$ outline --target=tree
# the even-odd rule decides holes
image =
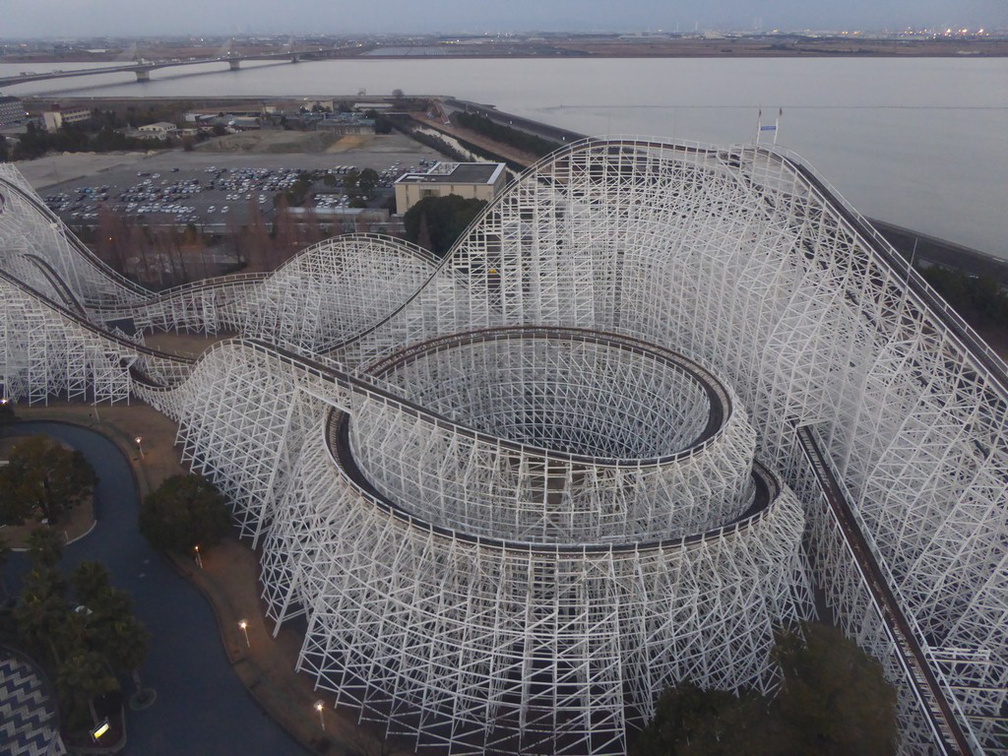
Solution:
[[[224,498],[216,488],[202,476],[192,474],[171,476],[158,489],[146,497],[140,511],[140,530],[155,548],[185,553],[190,552],[198,545],[208,547],[216,544],[227,531],[229,523],[228,511]]]
[[[775,705],[789,738],[797,752],[823,754],[894,754],[897,734],[896,692],[885,678],[880,662],[864,652],[837,629],[821,624],[809,623],[802,626],[802,634],[785,632],[779,636],[774,656],[784,678]]]
[[[34,567],[39,568],[55,568],[62,556],[62,544],[56,532],[52,527],[43,526],[34,529],[29,535],[27,541],[27,551]]]
[[[146,656],[149,636],[147,630],[134,616],[131,598],[126,592],[111,585],[109,572],[103,564],[96,562],[81,562],[73,572],[72,580],[80,606],[85,608],[78,614],[86,618],[86,641],[89,646],[102,654],[114,671],[119,674],[128,674],[141,665]]]
[[[34,436],[17,443],[11,453],[8,466],[0,469],[0,523],[20,524],[30,517],[46,518],[51,524],[70,508],[91,494],[97,479],[92,468],[88,465],[80,451],[66,449],[46,436]]]
[[[66,726],[71,731],[89,728],[93,724],[90,712],[90,701],[97,696],[117,690],[119,685],[101,654],[84,646],[74,650],[59,667],[55,680],[55,684],[66,719]]]
[[[13,424],[17,420],[13,406],[13,402],[5,398],[0,400],[0,426],[3,426]]]
[[[147,653],[149,633],[134,616],[130,597],[126,592],[111,585],[108,568],[97,562],[83,562],[74,569],[72,579],[76,601],[71,601],[67,595],[68,583],[56,567],[59,557],[59,544],[49,528],[39,528],[29,538],[33,566],[14,611],[19,637],[25,645],[50,662],[61,704],[69,730],[84,729],[91,725],[91,702],[94,697],[120,689],[116,676],[133,673],[142,663]]]
[[[404,218],[407,239],[416,243],[420,236],[421,220],[425,215],[431,243],[430,250],[439,256],[445,255],[460,236],[487,204],[485,200],[473,199],[465,199],[457,195],[451,194],[444,197],[427,197],[419,201],[405,213]]]
[[[365,168],[360,173],[357,179],[357,188],[361,194],[368,198],[372,198],[375,190],[380,181],[380,177],[374,169],[370,168]]]
[[[716,690],[704,690],[688,682],[665,691],[657,703],[655,717],[639,735],[630,752],[635,756],[653,756],[723,754],[766,754],[777,753],[766,712],[766,701],[753,694],[735,695],[729,692]]]
[[[61,649],[58,641],[63,636],[62,629],[67,617],[68,609],[65,596],[66,582],[56,568],[36,566],[27,576],[13,613],[19,638],[32,651],[51,659],[57,665],[61,660]]]
[[[664,692],[657,703],[654,720],[641,732],[631,751],[635,756],[657,756],[705,754],[795,755],[894,754],[897,733],[894,690],[883,677],[881,665],[832,627],[806,623],[800,633],[780,632],[773,655],[783,678],[779,694],[773,699],[752,693],[734,694],[713,690],[702,690],[687,681]]]
[[[344,175],[343,182],[344,191],[350,196],[356,196],[359,190],[358,183],[360,175],[358,171],[350,171]]]

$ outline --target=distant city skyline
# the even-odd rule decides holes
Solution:
[[[6,0],[0,38],[111,36],[148,36],[186,34],[235,34],[496,33],[537,31],[642,31],[689,32],[695,29],[784,30],[902,29],[907,27],[1008,28],[1008,4],[1002,0],[857,0],[842,4],[815,0],[631,0],[618,5],[604,0],[514,0],[504,4],[485,0],[381,0],[373,4],[315,0],[289,0],[281,5],[272,0],[223,0],[212,4],[196,0],[176,0],[168,5],[131,0]]]

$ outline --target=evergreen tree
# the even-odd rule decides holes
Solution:
[[[73,505],[90,495],[97,480],[93,471],[79,451],[66,449],[45,436],[33,436],[16,444],[11,453],[8,465],[0,469],[0,523],[20,524],[30,517],[46,518],[53,523]]]
[[[477,199],[465,199],[457,195],[452,194],[444,197],[426,197],[415,204],[404,214],[404,222],[407,240],[420,244],[421,227],[425,222],[430,239],[429,250],[440,257],[446,254],[486,205],[486,201]]]
[[[140,511],[140,530],[155,548],[185,553],[191,552],[195,546],[209,547],[217,543],[227,531],[230,522],[225,499],[211,483],[200,475],[175,475],[165,480],[158,489],[146,497]]]

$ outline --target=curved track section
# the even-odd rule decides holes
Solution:
[[[724,527],[683,539],[616,546],[548,545],[469,536],[463,532],[430,525],[375,494],[364,480],[349,477],[348,444],[334,415],[327,449],[313,447],[303,458],[303,465],[337,464],[341,476],[290,491],[285,504],[298,513],[272,532],[270,554],[290,554],[287,564],[264,563],[277,586],[284,584],[276,569],[291,576],[288,595],[308,607],[309,631],[302,662],[340,702],[361,705],[369,715],[389,720],[394,729],[457,752],[489,750],[500,753],[611,753],[625,750],[626,730],[652,716],[655,696],[674,680],[690,679],[718,688],[769,685],[765,672],[775,624],[798,619],[792,596],[800,561],[798,545],[804,518],[791,492],[779,495],[774,478],[758,467],[758,512]],[[324,584],[335,600],[311,603]]]
[[[188,375],[192,361],[147,348],[118,334],[99,327],[82,317],[78,311],[67,309],[0,270],[0,295],[4,304],[0,311],[0,332],[3,338],[0,356],[0,377],[4,397],[35,403],[46,402],[53,394],[71,400],[126,402],[137,388],[137,378],[164,386],[178,385]]]
[[[53,392],[120,398],[132,389],[179,420],[185,457],[217,479],[234,501],[243,532],[264,545],[263,591],[278,622],[303,613],[309,628],[300,663],[343,700],[450,752],[615,752],[663,685],[687,677],[726,688],[773,684],[766,653],[774,627],[808,613],[798,511],[787,486],[774,498],[759,495],[775,488],[752,458],[764,459],[800,497],[808,522],[804,541],[818,586],[843,627],[880,658],[899,688],[903,751],[932,751],[938,741],[896,660],[891,613],[897,607],[948,707],[975,751],[1005,749],[1008,699],[1008,378],[1003,364],[830,186],[793,155],[754,148],[717,149],[635,138],[574,143],[526,172],[471,226],[448,258],[437,264],[409,245],[372,237],[338,239],[307,251],[268,279],[208,282],[156,298],[105,276],[14,178],[1,181],[6,395],[38,402]],[[170,364],[136,381],[133,352],[105,330],[104,307],[161,327],[238,328],[263,339],[221,343],[193,366]],[[828,495],[849,517],[838,525],[822,502],[825,469],[836,479]],[[820,471],[814,476],[796,429],[815,439]],[[888,586],[869,590],[862,563],[870,559]]]
[[[560,514],[564,506],[542,482],[543,472],[573,462],[582,481],[611,482],[620,462],[531,446],[427,409],[383,376],[353,375],[334,364],[247,340],[221,343],[203,357],[178,389],[143,391],[148,400],[179,419],[184,454],[197,468],[215,477],[236,504],[236,516],[245,533],[263,544],[263,590],[272,617],[281,622],[303,613],[309,626],[300,664],[343,704],[351,704],[430,745],[446,746],[455,752],[618,753],[626,747],[626,732],[652,713],[653,701],[666,684],[685,677],[720,687],[773,686],[768,660],[775,627],[796,621],[807,612],[800,542],[804,518],[795,497],[750,456],[741,466],[746,499],[729,501],[732,513],[706,512],[707,525],[681,534],[667,528],[667,512],[634,513],[664,537],[586,538],[607,532],[586,508],[564,514],[572,528],[551,528],[533,538],[480,534],[476,521],[426,519],[463,502],[448,489],[464,482],[453,458],[444,460],[446,486],[439,492],[404,488],[387,497],[389,479],[379,467],[357,465],[363,439],[351,433],[351,422],[371,427],[376,406],[400,428],[416,426],[458,448],[473,442],[497,449],[497,463],[475,472],[467,502],[486,509],[479,496],[520,497],[537,478],[547,507]],[[629,470],[658,471],[714,449],[730,428],[729,395],[715,384],[692,395],[705,412],[674,412],[662,450],[672,452],[653,460],[621,460]],[[666,362],[656,372],[681,382],[686,368],[710,376],[676,356],[615,335],[530,330],[493,335],[517,348],[523,342],[579,343],[595,352],[615,349]],[[408,441],[394,446],[400,466],[432,464],[436,458],[428,448]],[[490,333],[461,337],[472,346],[490,343]],[[720,393],[720,407],[712,412],[710,396]],[[621,483],[640,482],[630,474]]]
[[[372,399],[355,403],[348,435],[356,464],[375,488],[420,518],[471,534],[538,543],[631,542],[688,535],[722,525],[750,507],[753,494],[750,474],[756,436],[729,391],[706,370],[683,357],[618,335],[571,329],[524,328],[471,332],[416,345],[374,365],[366,371],[388,383],[393,391],[436,414],[426,423]],[[462,433],[444,417],[474,431]]]
[[[126,306],[140,302],[149,296],[149,292],[115,272],[95,257],[86,246],[77,239],[35,193],[30,186],[12,165],[0,163],[0,269],[16,274],[17,254],[33,254],[53,268],[83,306]]]
[[[282,344],[306,353],[323,353],[358,337],[388,317],[393,310],[408,300],[429,281],[437,267],[437,261],[423,249],[394,238],[375,234],[363,234],[326,240],[304,250],[270,276],[244,301],[245,315],[239,330],[247,336]]]

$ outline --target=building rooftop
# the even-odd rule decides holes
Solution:
[[[480,162],[476,163],[454,163],[438,162],[426,172],[407,173],[397,179],[396,183],[446,183],[495,184],[505,167],[503,163]]]

